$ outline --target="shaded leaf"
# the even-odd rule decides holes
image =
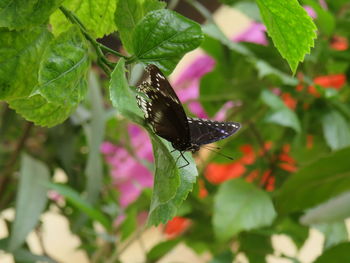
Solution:
[[[118,28],[118,31],[124,47],[130,52],[132,52],[132,36],[135,28],[137,24],[142,18],[146,14],[151,11],[164,8],[165,4],[164,2],[160,2],[157,0],[148,0],[144,1],[138,0],[123,0],[118,2],[115,14],[115,22]]]
[[[0,2],[0,27],[7,27],[11,30],[15,29],[16,30],[27,28],[34,26],[40,25],[46,22],[49,17],[51,13],[55,11],[64,0],[8,0],[4,0]]]
[[[299,4],[297,0],[283,1],[285,0],[258,0],[257,3],[259,7],[262,18],[267,28],[267,31],[283,58],[287,60],[293,73],[295,73],[299,62],[303,61],[305,54],[310,53],[310,48],[314,46],[314,40],[316,37],[316,27],[311,18],[303,8]]]
[[[350,145],[350,127],[348,123],[344,117],[336,111],[331,111],[323,116],[322,121],[323,132],[327,143],[332,150],[335,150],[340,149],[346,147]]]
[[[350,217],[350,209],[349,205],[350,201],[350,192],[345,192],[311,209],[307,211],[305,215],[302,216],[300,220],[302,224],[309,225],[314,224],[325,223],[338,222]]]
[[[188,52],[199,46],[202,40],[202,34],[200,25],[193,21],[169,10],[157,10],[149,13],[138,23],[135,29],[133,37],[133,50],[138,60],[148,64],[154,64],[160,68],[163,73],[168,74],[172,72],[178,62],[186,52]]]
[[[172,250],[180,241],[179,239],[172,239],[174,240],[170,240],[159,243],[153,247],[152,248],[147,254],[146,256],[147,260],[147,262],[151,263],[152,262],[156,262]]]
[[[313,226],[324,234],[325,238],[324,249],[328,249],[343,242],[349,241],[348,232],[344,221],[339,221],[341,222],[329,223],[321,224],[313,225]]]
[[[272,107],[272,112],[267,116],[265,120],[268,122],[276,123],[280,125],[292,128],[297,132],[301,132],[301,128],[299,120],[296,114],[285,105],[281,99],[270,91],[266,90],[265,89],[262,93],[261,97],[264,103],[268,105],[271,109]]]
[[[242,233],[239,238],[240,242],[240,251],[244,252],[248,259],[249,259],[249,263],[256,263],[265,262],[265,258],[268,254],[272,254],[273,250],[271,241],[271,237],[268,235],[264,235],[255,233],[251,233],[247,232],[248,233]]]
[[[219,254],[214,256],[209,262],[210,263],[232,263],[234,258],[234,255],[231,250],[227,250]]]
[[[185,158],[189,161],[189,165],[180,169],[177,168],[186,164],[182,157],[178,158],[180,152],[176,151],[171,154],[169,152],[170,144],[161,140],[156,135],[151,135],[156,168],[154,186],[148,222],[151,225],[157,225],[161,223],[165,223],[173,217],[175,216],[182,203],[186,198],[188,194],[192,189],[198,174],[195,164],[189,152],[184,154]],[[175,163],[174,159],[178,161]]]
[[[30,231],[37,225],[39,218],[45,207],[47,202],[47,189],[44,185],[49,182],[49,171],[45,164],[25,154],[22,155],[21,164],[19,184],[16,199],[16,213],[12,228],[9,244],[8,251],[14,251],[22,245]]]
[[[51,127],[61,123],[68,118],[74,109],[72,106],[48,102],[46,99],[39,95],[35,95],[28,98],[20,99],[13,100],[9,102],[9,106],[13,109],[19,114],[27,120],[34,122],[37,125]]]
[[[219,186],[219,190],[214,199],[214,209],[213,222],[215,233],[218,239],[223,241],[229,239],[240,232],[245,230],[249,230],[270,225],[273,221],[276,215],[272,202],[267,194],[267,193],[240,179],[235,179],[226,182]]]
[[[86,89],[86,75],[89,64],[88,51],[88,46],[78,27],[74,26],[67,31],[61,34],[51,42],[49,46],[46,50],[42,60],[39,72],[39,80],[38,89],[35,93],[40,94],[50,102],[59,104],[75,106],[85,97]]]
[[[296,211],[300,211],[316,205],[342,193],[350,190],[350,164],[349,160],[350,152],[350,148],[345,148],[320,159],[304,167],[287,179],[275,196],[275,204],[278,211],[283,214],[290,213]]]
[[[52,263],[56,263],[58,262],[52,259],[47,256],[39,255],[34,254],[29,251],[25,249],[19,249],[15,251],[14,251],[13,255],[15,260],[15,262],[22,263],[30,263],[43,262]]]
[[[92,1],[72,0],[66,0],[63,4],[63,6],[73,12],[87,29],[87,30],[92,36],[96,38],[100,38],[113,32],[116,31],[117,28],[114,22],[114,15],[116,8],[117,2],[120,0],[96,0]],[[56,10],[50,18],[50,23],[52,26],[54,35],[57,35],[68,30],[69,27],[71,27],[71,22],[67,20],[67,19],[60,10]]]
[[[137,104],[135,95],[129,87],[125,74],[125,61],[122,57],[118,62],[116,66],[111,75],[109,90],[110,94],[110,98],[114,107],[119,111],[119,113],[133,121],[140,124],[143,124],[143,115]]]
[[[350,243],[342,243],[325,251],[322,255],[317,258],[313,263],[321,263],[340,262],[347,262],[349,261],[349,257]]]
[[[9,100],[28,96],[37,84],[38,72],[41,58],[52,37],[49,31],[44,27],[36,27],[32,29],[24,31],[10,31],[4,28],[0,28],[0,99]]]

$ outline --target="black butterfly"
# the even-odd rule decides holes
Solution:
[[[174,149],[180,151],[181,157],[184,151],[190,151],[195,152],[199,150],[201,145],[208,144],[228,137],[238,131],[241,126],[238,122],[221,122],[187,117],[180,101],[170,84],[161,71],[154,65],[147,65],[146,70],[150,76],[150,81],[145,81],[137,87],[137,92],[142,94],[136,96],[138,105],[144,113],[145,120],[150,124],[157,135],[171,142]]]

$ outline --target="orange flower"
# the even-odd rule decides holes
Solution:
[[[290,144],[284,144],[282,148],[282,151],[285,153],[289,153],[291,148]]]
[[[313,146],[313,135],[307,135],[306,140],[307,141],[306,146],[307,149],[311,149]]]
[[[287,163],[282,163],[278,164],[279,167],[284,170],[289,172],[293,172],[297,171],[297,167],[293,164]]]
[[[176,237],[180,235],[188,229],[191,223],[192,222],[188,219],[183,217],[177,216],[172,219],[173,220],[168,221],[165,227],[164,231],[168,238],[171,239]]]
[[[270,169],[265,171],[264,171],[263,175],[262,175],[260,184],[263,185],[267,182],[270,176],[272,171]]]
[[[254,150],[252,146],[248,144],[246,144],[241,146],[240,145],[240,150],[242,151],[244,155],[240,158],[240,161],[244,164],[249,165],[254,163],[256,158],[255,155]]]
[[[279,155],[279,159],[283,162],[285,162],[291,164],[295,164],[296,162],[291,156],[286,153],[282,153]]]
[[[281,97],[284,102],[286,106],[293,110],[296,108],[297,102],[291,95],[290,93],[283,93],[281,96]]]
[[[252,171],[247,175],[248,176],[244,179],[248,182],[253,182],[259,175],[259,170],[256,169]]]
[[[330,47],[335,50],[342,51],[347,50],[348,48],[348,42],[347,38],[340,36],[333,36],[332,40],[330,44]]]
[[[199,185],[199,192],[198,194],[199,198],[203,199],[204,198],[208,195],[208,192],[206,188],[205,187],[203,180],[200,180],[198,181]]]
[[[275,177],[272,176],[268,178],[268,181],[266,187],[265,186],[266,191],[270,191],[268,192],[275,190]]]
[[[296,87],[296,91],[299,92],[301,92],[304,88],[305,87],[301,84],[298,84]]]
[[[314,86],[309,86],[308,89],[308,93],[314,96],[314,97],[318,97],[316,98],[320,97],[320,94]]]
[[[233,178],[236,178],[241,176],[245,173],[246,169],[244,165],[241,162],[237,161],[236,162],[225,164],[210,163],[206,168],[204,177],[205,176],[208,181],[213,184],[219,184]]]
[[[346,81],[346,76],[343,74],[332,74],[334,75],[319,76],[315,78],[314,79],[314,83],[325,88],[327,88],[331,87],[337,89],[341,89],[344,85]]]

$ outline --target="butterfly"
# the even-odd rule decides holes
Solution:
[[[188,165],[188,161],[183,157],[183,152],[188,151],[195,152],[199,150],[201,146],[221,140],[230,136],[238,131],[241,127],[240,123],[234,122],[221,122],[203,119],[187,117],[183,107],[175,92],[167,79],[157,66],[151,64],[146,67],[150,79],[141,83],[137,88],[137,93],[136,97],[139,108],[143,111],[145,119],[151,126],[157,135],[171,142],[174,149],[179,151],[181,156],[185,159]]]

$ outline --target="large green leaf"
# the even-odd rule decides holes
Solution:
[[[341,114],[336,111],[331,111],[323,116],[322,121],[323,132],[327,143],[332,150],[335,150],[340,149],[346,147],[350,145],[350,127],[347,121]]]
[[[39,95],[35,95],[28,98],[18,99],[10,101],[9,104],[10,108],[14,109],[15,111],[27,120],[33,122],[37,125],[51,127],[61,123],[68,118],[74,109],[72,106],[48,102],[46,99]]]
[[[101,155],[100,146],[103,142],[105,130],[105,123],[106,121],[102,95],[101,90],[98,79],[95,73],[92,70],[89,75],[89,99],[91,107],[91,117],[90,122],[83,125],[87,140],[89,148],[89,152],[87,162],[85,169],[85,173],[87,177],[87,184],[86,188],[87,192],[87,200],[92,203],[95,203],[97,199],[102,187],[103,175],[103,165]]]
[[[137,104],[136,100],[135,95],[129,87],[125,74],[125,61],[122,57],[118,62],[116,66],[111,75],[109,90],[110,94],[110,98],[114,107],[117,109],[120,114],[139,124],[143,124],[143,115]]]
[[[185,158],[189,161],[189,165],[180,169],[177,168],[186,165],[185,160],[179,156],[180,152],[176,151],[171,155],[169,152],[170,144],[162,142],[156,135],[151,135],[154,153],[156,169],[155,174],[155,179],[149,218],[149,224],[157,225],[160,223],[165,223],[173,217],[175,216],[182,203],[186,198],[188,194],[192,189],[198,174],[195,164],[189,152],[184,154]],[[174,159],[177,160],[175,163]]]
[[[7,27],[11,30],[15,29],[17,30],[27,28],[45,23],[49,17],[52,12],[54,12],[63,1],[64,0],[2,0],[0,3],[0,27]]]
[[[195,22],[169,10],[157,10],[149,13],[138,23],[135,29],[133,37],[133,49],[137,59],[145,63],[149,63],[157,65],[165,74],[169,74],[175,67],[178,62],[186,52],[190,51],[199,46],[202,40],[202,34],[200,25]]]
[[[63,4],[63,6],[73,12],[79,19],[87,29],[90,34],[96,38],[100,38],[113,32],[117,30],[114,20],[114,15],[118,1],[119,0],[96,0],[92,1],[78,0],[66,0]],[[67,20],[67,19],[59,9],[50,17],[50,22],[53,28],[53,34],[58,35],[63,32],[64,32],[71,26],[71,22]]]
[[[47,189],[45,185],[49,182],[49,170],[43,163],[25,154],[22,157],[21,164],[20,177],[16,201],[16,214],[11,233],[8,250],[14,251],[22,245],[30,231],[35,227],[39,220],[40,215],[43,211],[47,202]]]
[[[164,2],[160,2],[157,0],[123,0],[118,2],[115,14],[115,22],[118,28],[118,31],[124,47],[130,52],[132,52],[132,36],[135,28],[137,24],[142,18],[146,14],[151,11],[164,8],[165,4]]]
[[[310,48],[314,46],[314,40],[316,37],[316,27],[311,18],[303,8],[299,4],[297,0],[291,0],[287,1],[283,0],[257,0],[264,23],[266,25],[268,33],[272,39],[276,47],[279,51],[283,58],[287,60],[293,73],[295,73],[299,62],[303,61],[305,54],[310,53]]]
[[[288,213],[296,211],[300,211],[314,206],[323,202],[342,193],[350,190],[350,164],[349,160],[350,152],[350,148],[345,148],[320,159],[307,166],[302,168],[287,180],[276,195],[275,202],[277,209],[280,213]]]
[[[346,219],[350,217],[350,209],[349,205],[350,199],[350,192],[345,192],[307,211],[305,215],[301,217],[301,223],[308,225],[314,224],[325,223],[338,222]]]
[[[270,225],[273,221],[276,215],[272,202],[267,193],[257,188],[253,185],[241,179],[235,179],[226,182],[219,187],[219,190],[214,199],[214,209],[213,222],[215,233],[218,239],[223,241],[229,239],[240,232]]]
[[[178,239],[172,239],[174,240],[169,240],[159,243],[153,247],[152,248],[147,254],[147,262],[151,263],[156,262],[160,261],[159,260],[173,249],[175,248],[175,246],[181,241]]]
[[[38,72],[41,58],[52,37],[46,27],[36,27],[32,29],[24,31],[10,31],[4,28],[0,28],[0,99],[9,100],[28,96],[37,84]]]
[[[268,105],[272,110],[272,112],[267,116],[265,120],[268,122],[271,122],[276,123],[280,125],[292,128],[297,132],[301,132],[301,128],[299,120],[296,114],[285,105],[281,99],[270,91],[266,90],[265,89],[262,93],[261,97],[264,103]]]
[[[61,34],[51,42],[49,46],[46,50],[41,63],[39,73],[39,85],[38,89],[35,93],[40,94],[50,102],[66,105],[76,106],[85,96],[87,86],[86,75],[89,64],[88,51],[88,46],[78,27],[74,26],[67,31]]]
[[[344,263],[349,261],[349,257],[350,243],[342,243],[325,251],[321,256],[316,259],[313,263],[339,263]]]

